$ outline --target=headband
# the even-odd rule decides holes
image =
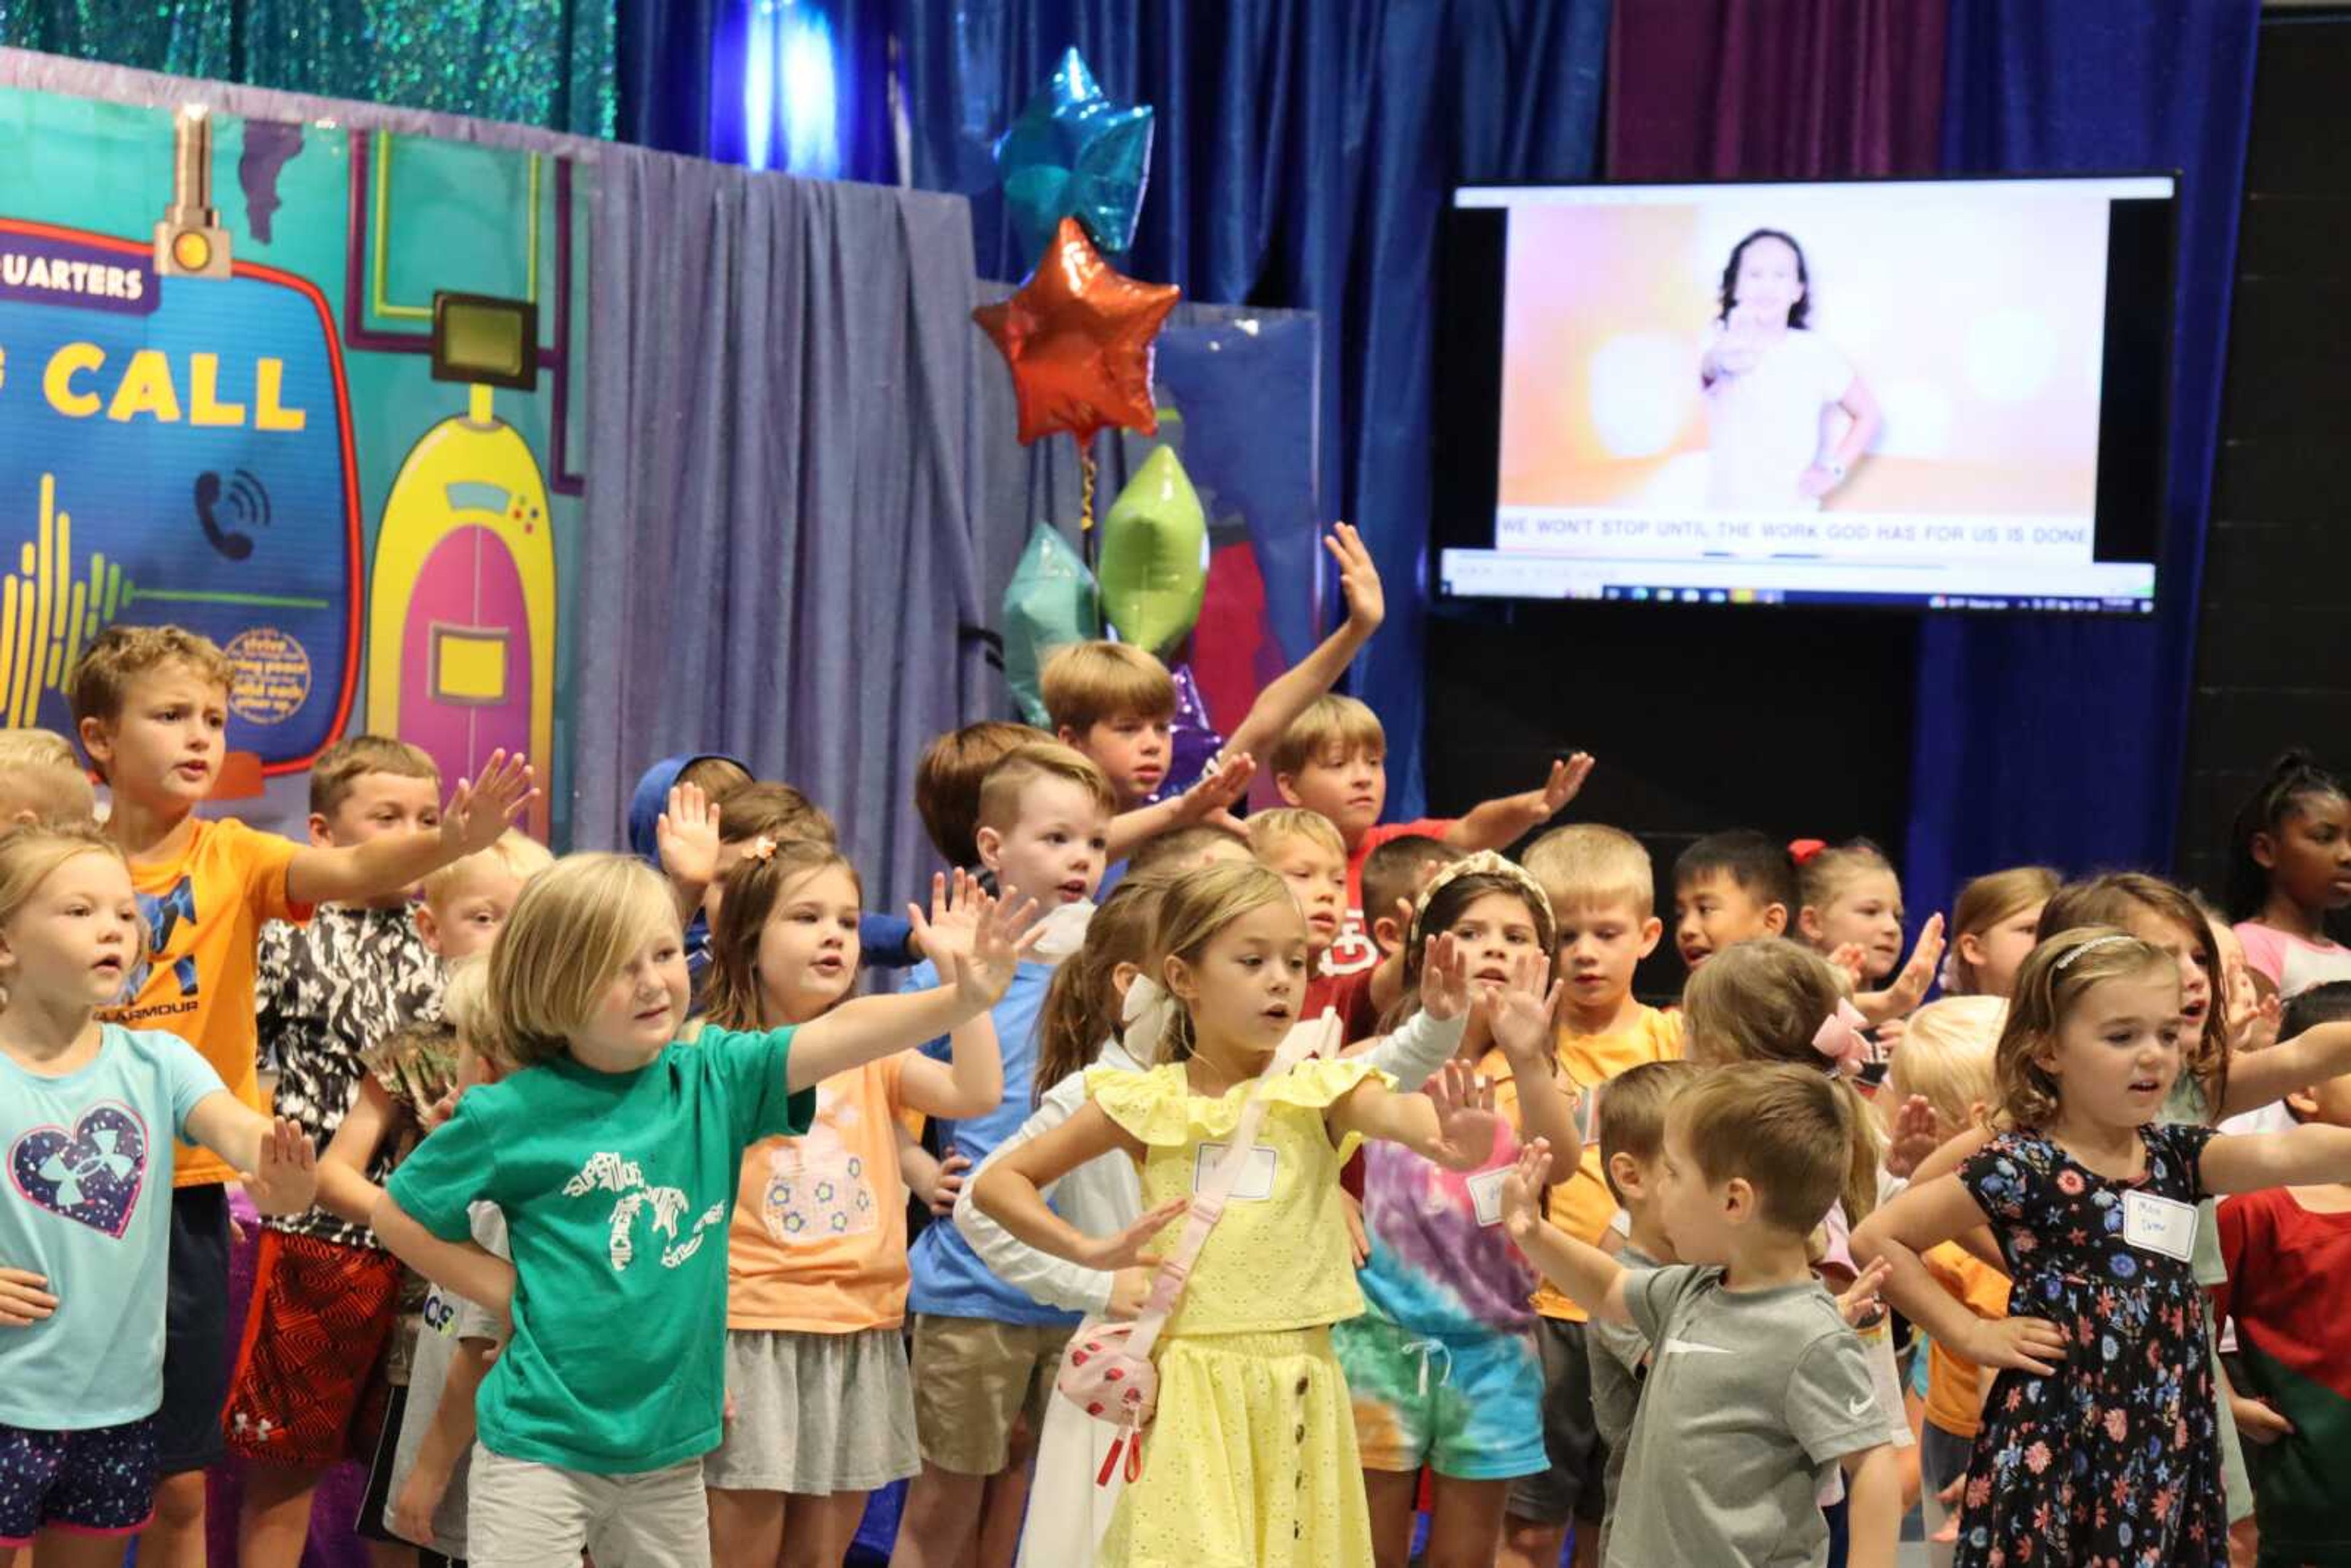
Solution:
[[[1519,864],[1492,851],[1479,851],[1443,866],[1423,889],[1416,903],[1408,940],[1408,949],[1416,949],[1426,939],[1423,928],[1426,914],[1436,894],[1446,885],[1468,874],[1493,875],[1511,883],[1540,915],[1544,925],[1555,926],[1555,916],[1549,900],[1541,884]]]
[[[2112,934],[2094,937],[2084,942],[2055,961],[2052,970],[2061,973],[2083,956],[2102,947],[2138,940],[2134,937],[2122,934]]]

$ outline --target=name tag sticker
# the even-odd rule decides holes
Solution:
[[[1511,1167],[1501,1167],[1470,1176],[1466,1182],[1474,1207],[1478,1223],[1482,1228],[1491,1228],[1499,1224],[1502,1218],[1502,1187]]]
[[[1252,1145],[1229,1196],[1229,1200],[1263,1201],[1271,1198],[1278,1165],[1276,1149],[1267,1145]],[[1192,1189],[1196,1194],[1204,1190],[1228,1145],[1205,1142],[1196,1150]]]
[[[2198,1218],[2197,1210],[2193,1206],[2147,1193],[2133,1191],[2125,1195],[2125,1236],[2127,1243],[2138,1249],[2185,1262],[2192,1257]]]

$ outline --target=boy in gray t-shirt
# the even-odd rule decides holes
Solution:
[[[1530,1260],[1601,1323],[1634,1326],[1652,1343],[1651,1365],[1635,1420],[1606,1559],[1612,1568],[1653,1568],[1659,1563],[1739,1563],[1750,1568],[1823,1568],[1829,1539],[1819,1500],[1840,1464],[1850,1478],[1850,1568],[1893,1568],[1900,1521],[1899,1478],[1862,1344],[1810,1270],[1805,1241],[1838,1194],[1854,1134],[1830,1078],[1803,1067],[1743,1062],[1710,1071],[1675,1095],[1668,1107],[1656,1211],[1666,1238],[1684,1264],[1638,1272],[1541,1222],[1534,1197],[1549,1177],[1549,1150],[1537,1139],[1504,1185],[1505,1227]]]

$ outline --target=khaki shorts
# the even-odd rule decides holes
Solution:
[[[992,1476],[1008,1468],[1015,1424],[1025,1421],[1029,1444],[1040,1430],[1071,1327],[1009,1324],[984,1319],[922,1314],[915,1319],[912,1360],[917,1437],[924,1459],[944,1470],[967,1475]]]

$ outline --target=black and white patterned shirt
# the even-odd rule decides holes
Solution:
[[[278,1071],[274,1111],[296,1123],[315,1140],[320,1155],[358,1096],[360,1080],[369,1072],[361,1054],[403,1025],[437,1016],[443,983],[443,964],[423,946],[409,910],[326,905],[303,927],[278,923],[265,927],[259,946],[256,987],[257,1030],[264,1058]],[[272,1228],[349,1247],[374,1247],[372,1232],[316,1207],[301,1215],[264,1220]],[[370,1178],[381,1182],[396,1153],[390,1139],[371,1163]]]

